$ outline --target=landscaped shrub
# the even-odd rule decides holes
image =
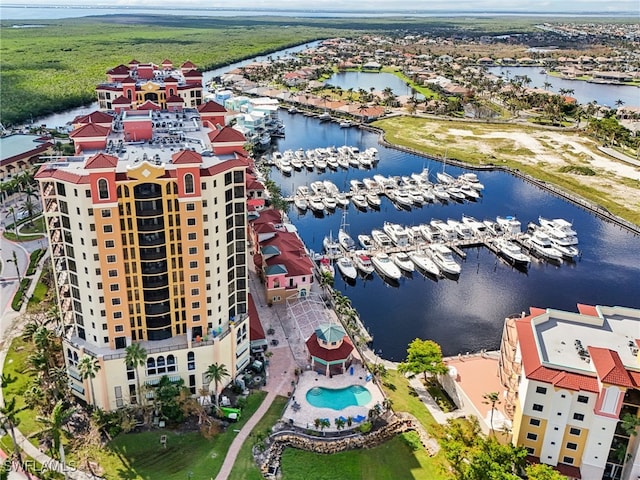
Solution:
[[[30,263],[26,273],[29,276],[34,274],[38,263],[44,254],[44,249],[37,249],[31,253],[30,258]]]
[[[402,437],[405,442],[411,449],[411,450],[416,451],[422,448],[422,444],[419,436],[415,431],[410,431],[403,434],[402,433]]]
[[[370,422],[365,422],[361,424],[359,428],[358,428],[361,433],[367,433],[371,431],[372,427],[372,423]]]
[[[578,175],[591,176],[596,175],[596,172],[590,168],[585,166],[571,165],[567,165],[560,168],[559,171],[562,173],[570,173]]]
[[[12,303],[12,307],[15,311],[19,311],[22,304],[24,300],[24,296],[26,291],[31,283],[31,279],[25,278],[20,281],[20,286],[13,299]]]

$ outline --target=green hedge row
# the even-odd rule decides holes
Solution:
[[[38,264],[43,255],[44,255],[45,251],[44,249],[37,249],[31,253],[30,258],[30,263],[26,273],[27,276],[33,275],[35,272]]]
[[[23,278],[20,283],[20,286],[13,299],[12,303],[12,307],[14,311],[19,311],[21,307],[24,300],[26,290],[29,288],[31,282],[31,278]]]

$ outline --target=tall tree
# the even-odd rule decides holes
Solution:
[[[544,464],[534,464],[527,466],[525,470],[528,480],[566,480],[567,477],[555,470],[551,466]]]
[[[93,380],[100,369],[101,368],[97,358],[85,354],[78,363],[78,369],[81,376],[84,380],[89,379],[91,395],[91,403],[94,407],[96,405],[94,389]]]
[[[75,412],[75,408],[66,407],[64,400],[59,400],[54,407],[49,416],[39,416],[35,419],[44,426],[42,429],[32,434],[32,437],[44,438],[51,443],[51,450],[59,454],[60,461],[64,464],[66,460],[64,448],[62,441],[63,436],[67,433],[65,428],[70,418]]]
[[[491,405],[490,420],[490,428],[492,434],[494,432],[493,421],[494,413],[496,405],[500,404],[499,393],[497,392],[490,392],[483,394],[483,404]]]
[[[214,383],[214,389],[216,411],[219,407],[219,397],[218,386],[221,381],[226,377],[230,375],[227,368],[224,364],[220,364],[214,363],[209,366],[205,372],[206,377],[210,383],[212,380]]]
[[[435,375],[447,373],[448,369],[444,363],[442,357],[441,346],[432,340],[423,340],[416,338],[409,345],[407,351],[407,360],[399,364],[399,371],[403,373],[407,373],[411,372],[417,374],[422,373],[424,377],[425,383],[427,380],[427,373],[431,375]]]
[[[16,438],[15,430],[19,424],[20,420],[17,415],[20,409],[16,407],[16,397],[14,396],[9,399],[5,399],[4,406],[0,407],[0,428],[6,432],[10,433],[12,440],[14,453],[19,465],[23,465],[22,458],[22,454]],[[9,384],[15,382],[18,378],[2,374],[1,381],[1,387],[4,388]],[[25,468],[25,474],[29,480],[31,480],[30,474]]]
[[[146,365],[147,355],[146,349],[140,343],[133,343],[125,348],[125,363],[127,367],[135,370],[136,382],[136,403],[142,405],[142,395],[140,382],[139,367],[143,367]]]

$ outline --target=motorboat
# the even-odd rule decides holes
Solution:
[[[303,163],[305,167],[308,171],[310,171],[314,170],[315,166],[314,160],[310,158],[305,158],[303,161]]]
[[[387,278],[397,280],[401,278],[402,274],[398,267],[391,259],[386,253],[381,252],[376,254],[371,257],[372,262],[375,268],[380,275]]]
[[[380,230],[375,229],[371,231],[371,235],[373,242],[377,247],[382,248],[392,247],[393,243],[387,234]]]
[[[466,199],[465,195],[459,187],[454,185],[453,185],[446,187],[446,190],[450,197],[451,198],[457,201],[462,202]]]
[[[354,194],[351,198],[351,200],[356,207],[362,210],[366,210],[367,208],[367,200],[364,194]]]
[[[383,230],[391,240],[395,246],[400,247],[405,247],[409,245],[409,239],[405,228],[398,224],[388,222],[384,222]]]
[[[326,169],[327,167],[327,161],[323,158],[315,158],[313,161],[314,165],[317,170],[322,171]]]
[[[348,169],[349,167],[349,163],[348,159],[344,156],[343,155],[339,155],[335,157],[337,162],[338,166],[344,169]]]
[[[455,232],[458,238],[463,240],[467,240],[473,237],[473,233],[470,227],[465,223],[457,221],[458,220],[448,219],[447,223]]]
[[[322,257],[319,262],[319,266],[321,273],[330,275],[332,278],[335,277],[335,270],[332,264],[330,259],[326,257]]]
[[[381,187],[379,188],[388,189],[394,188],[398,187],[396,182],[393,178],[385,177],[386,176],[379,174],[377,174],[373,176],[373,180]]]
[[[414,272],[415,268],[414,264],[407,253],[403,252],[399,252],[389,255],[392,260],[398,267],[401,271],[410,272]]]
[[[303,160],[297,157],[293,157],[290,161],[291,166],[296,170],[298,171],[302,170],[302,169],[304,165]]]
[[[451,241],[456,239],[457,235],[454,229],[449,226],[448,224],[441,220],[437,219],[431,219],[430,225],[434,227],[439,230],[440,230],[442,239],[444,241]]]
[[[363,274],[368,275],[374,272],[374,268],[371,259],[366,253],[362,252],[356,252],[355,259],[355,265]]]
[[[478,200],[480,197],[480,193],[475,189],[468,183],[463,183],[459,185],[459,190],[464,194],[467,199],[474,201]]]
[[[298,109],[295,107],[293,106],[289,108],[288,111],[289,114],[293,115],[297,113],[298,113]]]
[[[433,242],[438,242],[442,241],[442,234],[440,230],[430,224],[424,224],[420,226],[420,229],[423,237],[430,242],[435,243]]]
[[[411,260],[419,270],[430,274],[436,276],[440,276],[440,269],[436,263],[433,260],[430,255],[422,251],[416,251],[410,252],[409,256]]]
[[[334,198],[337,204],[342,208],[346,208],[349,204],[349,200],[347,196],[343,193],[337,193]]]
[[[410,188],[406,190],[406,192],[408,196],[414,205],[421,206],[425,203],[425,202],[424,198],[422,194],[418,189],[414,187],[415,188]]]
[[[436,177],[438,181],[439,182],[443,184],[452,184],[455,182],[455,178],[443,171],[441,172],[437,172]]]
[[[430,184],[429,177],[429,171],[427,168],[423,168],[423,170],[419,173],[413,173],[409,176],[418,184],[424,185],[428,185]]]
[[[335,258],[341,255],[340,250],[340,243],[332,237],[332,233],[330,231],[330,235],[324,237],[323,241],[323,245],[326,255],[331,258]]]
[[[482,222],[485,226],[487,230],[490,234],[498,236],[503,234],[504,233],[502,228],[501,227],[497,222],[490,220],[487,219]]]
[[[466,172],[458,176],[458,180],[465,181],[463,182],[475,183],[479,182],[479,180],[476,174],[472,172]]]
[[[363,248],[368,250],[374,247],[373,241],[371,237],[372,236],[370,236],[366,234],[361,234],[357,236],[358,240],[358,241],[362,247]]]
[[[364,168],[371,168],[373,165],[373,159],[367,155],[363,154],[359,154],[357,157],[359,164]]]
[[[305,197],[309,196],[311,192],[310,193],[309,187],[305,185],[300,185],[302,186],[297,187],[296,191],[296,195],[298,196]]]
[[[446,246],[442,244],[433,244],[429,246],[433,261],[438,265],[442,272],[451,274],[452,275],[458,275],[461,271],[461,267],[454,259],[451,250]]]
[[[329,195],[334,196],[339,193],[339,189],[338,188],[334,183],[329,180],[324,180],[322,181],[325,190]]]
[[[435,201],[436,197],[433,191],[433,187],[431,186],[425,186],[427,185],[420,187],[420,191],[425,202],[426,203],[430,203]]]
[[[373,208],[379,208],[381,205],[381,200],[377,194],[373,192],[367,192],[365,196],[367,203]]]
[[[337,206],[337,202],[336,201],[333,197],[325,196],[321,198],[324,205],[327,210],[331,211],[335,210]]]
[[[408,236],[409,242],[412,246],[424,240],[424,236],[422,235],[422,231],[420,226],[410,226],[405,228]]]
[[[536,254],[548,260],[559,262],[562,260],[563,254],[557,249],[553,245],[550,238],[542,229],[537,229],[525,240],[525,244]]]
[[[342,128],[349,128],[353,125],[351,121],[347,120],[342,120],[344,121],[339,122],[339,127]]]
[[[556,243],[552,237],[550,237],[554,248],[555,248],[561,252],[563,257],[568,260],[575,260],[579,256],[580,252],[578,248],[573,245],[563,245]]]
[[[317,213],[324,212],[325,206],[320,197],[309,197],[308,202],[309,208],[313,211]]]
[[[518,245],[507,239],[499,238],[495,240],[494,244],[500,254],[510,263],[516,266],[528,267],[530,263],[531,259]]]
[[[310,184],[311,191],[316,195],[324,195],[326,192],[325,188],[325,184],[321,181],[315,181]]]
[[[294,200],[294,204],[298,210],[302,211],[306,211],[308,209],[309,205],[307,200],[303,197],[297,196]]]
[[[407,192],[400,190],[395,190],[392,195],[390,191],[386,194],[391,196],[392,199],[396,205],[402,208],[410,209],[414,202]]]
[[[498,216],[495,220],[502,229],[504,233],[512,235],[519,234],[521,233],[521,222],[517,220],[515,216],[508,216],[504,217]]]
[[[472,230],[473,234],[482,236],[487,233],[487,227],[484,223],[479,221],[472,216],[462,215],[462,222],[468,226]]]
[[[342,256],[336,260],[335,264],[343,276],[349,279],[356,279],[357,275],[357,271],[352,261],[348,257]]]
[[[333,170],[337,170],[339,166],[338,159],[339,158],[334,156],[330,156],[326,158],[326,162],[328,167]]]
[[[318,119],[322,121],[326,121],[331,120],[331,115],[330,113],[325,111],[325,112],[322,113],[318,115]]]
[[[435,198],[439,200],[439,201],[446,202],[451,198],[449,194],[445,188],[441,185],[434,185],[433,189],[432,187],[432,192]]]
[[[346,221],[347,210],[345,209],[343,212],[341,225],[339,229],[338,237],[338,241],[341,247],[347,252],[355,250],[356,244],[352,237],[348,234],[348,225]]]
[[[366,184],[361,181],[356,179],[352,179],[349,183],[350,183],[350,190],[355,193],[362,191],[367,189]]]
[[[573,228],[572,223],[560,218],[556,219],[547,219],[540,216],[539,221],[540,225],[547,228],[557,230],[563,233],[568,236],[577,236],[577,232]]]

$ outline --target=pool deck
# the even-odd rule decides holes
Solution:
[[[347,373],[330,377],[308,370],[299,375],[298,383],[287,405],[282,418],[298,427],[315,429],[314,422],[316,418],[328,418],[331,425],[324,430],[330,432],[337,430],[334,419],[340,417],[355,417],[359,416],[367,417],[369,412],[377,403],[382,404],[384,397],[377,385],[372,380],[366,381],[368,372],[362,365],[354,363],[353,368],[354,372],[352,376],[348,368]],[[314,387],[323,387],[333,389],[340,389],[354,385],[360,385],[366,387],[371,394],[371,401],[363,406],[352,406],[339,410],[328,408],[319,408],[312,405],[306,399],[307,392]],[[351,428],[359,426],[355,421]],[[299,404],[299,408],[293,406]],[[349,428],[345,425],[345,431]]]

